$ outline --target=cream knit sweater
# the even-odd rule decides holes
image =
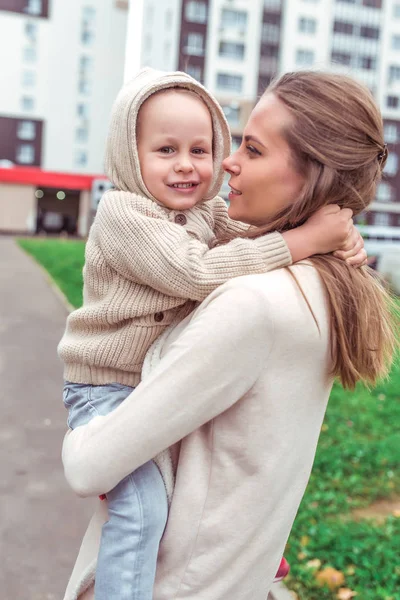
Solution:
[[[170,446],[177,470],[176,482],[165,533],[161,542],[153,600],[266,600],[297,510],[307,484],[332,383],[329,326],[330,318],[326,303],[324,285],[311,265],[296,265],[292,268],[318,322],[318,328],[298,286],[285,268],[262,275],[237,278],[218,288],[184,321],[167,331],[151,348],[145,362],[150,369],[136,390],[112,414],[95,418],[87,425],[68,432],[64,440],[63,459],[66,477],[73,489],[82,495],[95,495],[112,488],[126,475]],[[99,502],[96,514],[87,531],[64,600],[76,600],[85,589],[91,588],[85,598],[93,598],[92,585],[102,525],[107,518],[107,502]]]
[[[229,130],[220,106],[200,84],[184,73],[167,74],[145,69],[120,92],[113,109],[106,155],[106,171],[117,189],[106,193],[100,203],[86,246],[84,274],[84,305],[69,316],[65,333],[59,345],[59,354],[65,365],[64,378],[72,382],[99,385],[115,382],[131,386],[139,384],[144,357],[151,344],[170,324],[183,319],[193,310],[195,303],[203,300],[221,284],[240,275],[262,273],[291,263],[290,253],[281,235],[274,233],[254,240],[236,239],[223,246],[211,247],[217,236],[243,232],[246,227],[229,219],[225,202],[215,194],[222,181],[221,162],[228,154],[230,146]],[[149,96],[159,90],[177,85],[190,89],[200,95],[206,103],[212,116],[214,137],[214,177],[206,201],[182,213],[165,208],[146,189],[140,172],[136,139],[136,122],[140,107]]]

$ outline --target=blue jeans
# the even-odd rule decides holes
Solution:
[[[152,600],[158,550],[160,541],[166,524],[168,509],[166,492],[161,474],[153,461],[149,461],[124,479],[112,490],[107,494],[109,521],[103,526],[95,580],[95,600]],[[112,384],[97,386],[65,382],[63,398],[68,411],[68,426],[72,429],[88,423],[93,417],[110,413],[132,392],[134,388],[117,384]]]

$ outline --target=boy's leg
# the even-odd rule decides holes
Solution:
[[[168,508],[164,482],[156,465],[151,460],[120,482],[112,491],[107,494],[109,519],[103,528],[96,574],[95,593],[95,600],[152,600],[156,565],[159,543],[166,524]],[[64,402],[69,411],[68,426],[73,428],[86,424],[95,416],[109,414],[135,389],[118,384],[95,386],[66,382],[64,389]]]
[[[152,600],[158,550],[160,541],[166,524],[168,509],[167,498],[163,480],[155,463],[151,460],[120,482],[111,492],[107,493],[109,520],[103,527],[95,580],[95,600]]]

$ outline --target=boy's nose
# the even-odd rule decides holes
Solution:
[[[182,158],[176,162],[174,168],[175,172],[183,172],[185,173],[190,172],[193,170],[193,166],[191,161],[187,158]]]

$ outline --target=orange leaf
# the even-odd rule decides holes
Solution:
[[[348,588],[340,588],[338,591],[337,596],[338,600],[350,600],[356,596],[357,594],[358,593]]]
[[[327,567],[322,570],[316,574],[316,579],[321,586],[325,584],[332,590],[336,589],[344,583],[345,578],[342,572],[335,569],[331,567]]]

